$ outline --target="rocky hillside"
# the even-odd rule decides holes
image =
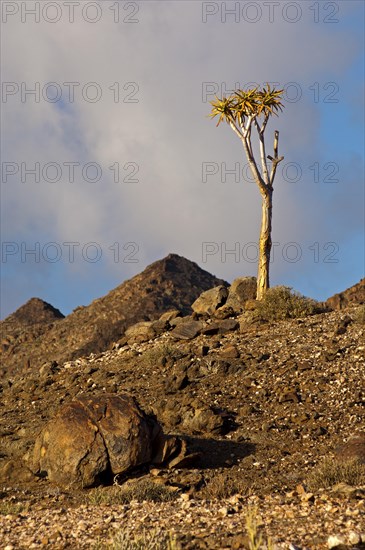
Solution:
[[[157,321],[146,321],[131,327],[113,348],[56,364],[52,359],[27,373],[18,373],[2,383],[0,395],[1,440],[0,479],[3,487],[0,498],[0,536],[5,548],[61,548],[100,549],[153,547],[151,537],[158,536],[160,548],[230,550],[266,549],[285,550],[365,549],[365,469],[364,306],[353,303],[338,311],[327,311],[308,301],[272,292],[270,300],[261,307],[252,299],[254,290],[252,277],[235,281],[227,292],[224,285],[206,292],[192,304],[193,313],[185,316],[175,310],[163,314]],[[53,486],[44,473],[34,472],[31,466],[37,435],[65,404],[126,394],[134,397],[146,413],[155,414],[165,433],[184,440],[191,460],[176,468],[148,463],[120,477],[110,470],[111,477],[118,485],[85,489],[77,488],[72,477],[66,486]],[[52,467],[60,468],[56,459]],[[38,448],[41,456],[47,451]]]
[[[165,258],[150,265],[141,273],[123,283],[103,297],[92,302],[89,306],[76,308],[73,313],[62,319],[62,314],[44,302],[34,298],[3,321],[0,326],[2,336],[1,363],[0,374],[14,373],[16,369],[28,369],[39,368],[46,360],[64,361],[104,350],[113,342],[119,340],[128,326],[139,321],[156,319],[165,311],[175,307],[185,314],[191,311],[190,306],[202,291],[220,284],[228,284],[201,269],[197,264],[171,253]]]

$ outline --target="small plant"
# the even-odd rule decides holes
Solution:
[[[168,344],[161,344],[145,351],[141,356],[141,359],[144,365],[159,365],[164,363],[169,359],[173,359],[177,352],[177,348]]]
[[[209,500],[216,500],[226,499],[237,494],[243,495],[248,493],[250,489],[247,483],[243,480],[238,480],[231,477],[224,473],[222,473],[213,477],[200,492],[200,497]]]
[[[120,485],[116,484],[111,487],[98,487],[89,491],[86,497],[87,503],[95,506],[104,505],[109,505],[127,504],[133,500],[140,502],[146,501],[159,502],[168,502],[176,499],[178,492],[171,490],[164,485],[160,485],[148,479],[131,482]]]
[[[23,503],[6,501],[7,502],[0,502],[0,515],[16,515],[23,511],[24,507]]]
[[[115,534],[110,543],[104,543],[98,540],[93,547],[93,550],[180,550],[181,547],[177,540],[175,535],[171,531],[167,532],[160,530],[144,530],[139,534],[130,529],[126,529]]]
[[[246,529],[249,542],[249,550],[272,550],[273,546],[272,542],[270,538],[265,539],[261,529],[262,522],[259,516],[257,507],[253,506],[248,508],[246,515]]]
[[[320,311],[319,304],[313,299],[306,297],[286,286],[278,286],[267,290],[264,299],[258,302],[254,313],[262,319],[268,321],[283,320],[283,319],[303,317],[317,313]]]
[[[337,484],[342,483],[353,486],[360,486],[365,484],[365,464],[363,464],[357,460],[350,460],[343,462],[335,459],[325,458],[312,472],[307,481],[308,487],[312,490],[331,487]]]

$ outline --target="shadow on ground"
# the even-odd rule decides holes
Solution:
[[[237,464],[242,459],[254,453],[257,446],[249,442],[237,442],[226,440],[222,440],[210,438],[202,438],[183,435],[179,435],[180,438],[186,440],[188,446],[189,452],[193,453],[197,452],[201,453],[201,457],[196,467],[200,469],[230,467]]]

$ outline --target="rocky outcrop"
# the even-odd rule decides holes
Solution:
[[[365,304],[365,277],[356,284],[344,291],[336,294],[327,299],[325,305],[332,309],[337,310],[342,309],[351,304]]]

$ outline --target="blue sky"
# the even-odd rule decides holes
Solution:
[[[269,124],[266,131],[267,153],[271,153],[273,131],[280,130],[280,153],[285,156],[275,179],[273,226],[274,256],[271,267],[271,284],[285,284],[320,300],[355,284],[364,274],[364,106],[364,5],[362,1],[314,2],[154,2],[84,2],[74,7],[74,22],[62,0],[35,15],[22,10],[22,2],[2,2],[2,139],[1,224],[2,256],[1,319],[36,295],[68,314],[79,305],[86,305],[172,251],[196,262],[203,268],[229,281],[241,275],[256,275],[255,248],[258,238],[261,212],[259,192],[254,183],[244,177],[246,161],[241,144],[227,125],[216,126],[209,118],[209,90],[233,89],[237,81],[243,88],[250,82],[278,82],[285,90],[283,113]],[[207,167],[218,172],[202,181],[202,171]],[[240,171],[238,183],[233,174],[222,174],[238,165]],[[39,165],[39,182],[29,171]],[[38,3],[28,1],[28,11]]]

